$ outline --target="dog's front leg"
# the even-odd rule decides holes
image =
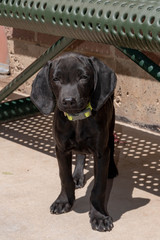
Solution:
[[[77,154],[76,159],[76,164],[73,174],[73,179],[75,183],[75,187],[76,189],[78,188],[82,188],[84,185],[84,172],[85,158],[86,156],[81,154]]]
[[[59,214],[64,213],[70,211],[71,208],[75,199],[75,195],[74,194],[75,190],[75,186],[72,175],[72,156],[71,152],[63,152],[56,147],[56,152],[58,161],[59,169],[59,173],[61,181],[61,192],[57,199],[55,201],[51,206],[50,208],[50,212],[53,214]]]
[[[91,194],[91,206],[89,216],[90,214],[90,219],[91,225],[94,230],[101,231],[110,231],[113,227],[113,222],[111,217],[109,216],[105,206],[106,200],[106,192],[107,184],[108,172],[110,157],[110,152],[108,147],[103,153],[99,153],[95,154],[94,158],[95,164],[94,168],[95,172],[95,179],[93,188]]]

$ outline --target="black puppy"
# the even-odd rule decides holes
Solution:
[[[84,183],[83,169],[85,158],[85,154],[93,154],[94,158],[94,185],[91,194],[90,203],[91,201],[90,214],[90,221],[93,229],[100,231],[110,231],[113,226],[112,220],[107,211],[107,204],[112,185],[113,179],[118,173],[117,169],[115,165],[113,156],[114,152],[114,134],[113,136],[115,118],[113,102],[113,94],[116,84],[116,77],[113,71],[100,61],[92,57],[88,57],[73,53],[68,53],[47,63],[39,73],[33,83],[31,97],[33,102],[43,114],[50,114],[55,108],[53,130],[54,138],[56,142],[56,152],[58,160],[61,183],[61,191],[59,196],[51,206],[50,211],[54,214],[60,214],[70,211],[75,199],[75,187],[82,187]],[[72,151],[77,152],[77,164],[72,177]]]

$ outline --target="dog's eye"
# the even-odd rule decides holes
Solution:
[[[52,81],[60,81],[60,79],[56,77],[52,79],[54,80]]]
[[[80,80],[84,81],[83,80],[85,81],[86,79],[87,81],[88,77],[87,75],[82,75],[80,78]]]

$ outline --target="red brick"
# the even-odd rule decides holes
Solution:
[[[35,42],[35,32],[31,31],[24,30],[20,29],[13,29],[13,38],[16,39],[28,41],[33,42]]]
[[[160,53],[156,53],[143,51],[144,54],[154,62],[158,65],[160,66]]]
[[[88,53],[92,54],[92,53],[101,55],[104,54],[106,55],[104,56],[110,55],[111,53],[110,46],[105,44],[93,42],[89,42],[80,40],[76,40],[69,48],[70,51],[78,51],[82,53]]]
[[[43,46],[50,46],[54,44],[60,37],[55,36],[47,34],[39,33],[37,33],[37,43]]]

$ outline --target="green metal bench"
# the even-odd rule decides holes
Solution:
[[[37,71],[42,67],[47,60],[51,59],[57,55],[62,51],[76,39],[104,43],[113,45],[129,57],[142,68],[160,82],[160,67],[140,51],[146,50],[144,51],[160,52],[160,0],[153,1],[147,0],[73,0],[34,0],[0,0],[0,23],[1,25],[51,34],[58,36],[64,36],[59,41],[46,51],[46,53],[33,63],[9,84],[5,88],[0,91],[0,101],[4,100],[9,95]],[[6,107],[3,102],[0,106],[0,121],[4,121],[12,118],[12,114],[8,114]],[[13,116],[17,116],[15,112]]]

